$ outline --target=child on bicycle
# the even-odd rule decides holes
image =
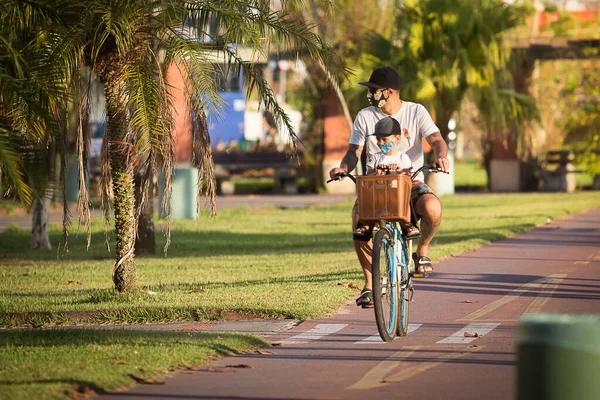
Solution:
[[[366,175],[405,174],[410,176],[412,164],[408,155],[404,152],[409,146],[407,139],[402,136],[400,125],[397,120],[391,117],[386,117],[376,123],[374,131],[380,151],[372,155],[367,161],[367,168]],[[358,199],[353,210],[353,225],[354,229],[353,234],[356,239],[370,239],[371,234],[371,230],[370,226],[362,224],[358,219]],[[408,221],[400,221],[400,225],[405,237],[414,237],[420,234],[418,228]]]

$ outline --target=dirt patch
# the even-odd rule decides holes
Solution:
[[[126,323],[139,324],[184,322],[188,321],[199,322],[273,319],[273,316],[267,316],[256,313],[229,311],[224,310],[192,308],[194,309],[133,309],[111,310],[81,311],[49,312],[14,313],[0,313],[0,329],[23,328],[47,328],[60,326],[85,325],[113,325]]]

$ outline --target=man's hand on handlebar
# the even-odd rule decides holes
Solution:
[[[437,158],[433,165],[443,171],[443,172],[448,173],[448,172],[450,168],[450,162],[447,158],[442,156]]]
[[[349,172],[344,168],[338,167],[330,170],[329,174],[331,179],[335,179],[338,178],[341,180],[345,179],[344,178],[343,174],[347,172]]]

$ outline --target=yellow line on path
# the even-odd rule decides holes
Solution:
[[[527,314],[536,313],[540,312],[545,304],[552,296],[558,287],[562,282],[566,276],[565,274],[564,277],[560,278],[557,277],[554,281],[549,283],[545,285],[543,289],[527,308],[523,314],[525,315]]]
[[[387,359],[381,362],[376,366],[365,374],[360,380],[347,388],[348,389],[370,389],[375,387],[382,386],[382,379],[389,373],[403,360],[411,356],[417,350],[421,348],[418,346],[411,348],[415,350],[407,352],[402,350],[394,353]]]
[[[410,346],[415,351],[406,352],[400,351],[393,354],[387,359],[381,362],[375,367],[369,371],[357,382],[346,389],[356,389],[361,390],[370,389],[400,382],[437,366],[445,362],[459,358],[485,348],[485,346],[471,347],[467,347],[455,353],[445,354],[438,357],[433,361],[418,364],[418,365],[405,369],[389,377],[385,377],[404,360],[410,357],[416,351],[423,347],[421,346]],[[393,361],[389,360],[397,359]]]
[[[456,320],[459,321],[475,321],[509,303],[517,299],[523,294],[532,290],[541,288],[547,285],[554,285],[555,280],[561,281],[568,275],[564,274],[555,274],[530,282],[518,288],[513,290],[508,294],[497,300],[479,309],[464,317]]]

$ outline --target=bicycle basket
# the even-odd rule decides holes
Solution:
[[[412,182],[409,176],[405,175],[378,175],[374,176],[360,176],[357,178],[359,219],[366,222],[370,221],[389,220],[401,220],[410,221],[410,195],[412,186]]]

